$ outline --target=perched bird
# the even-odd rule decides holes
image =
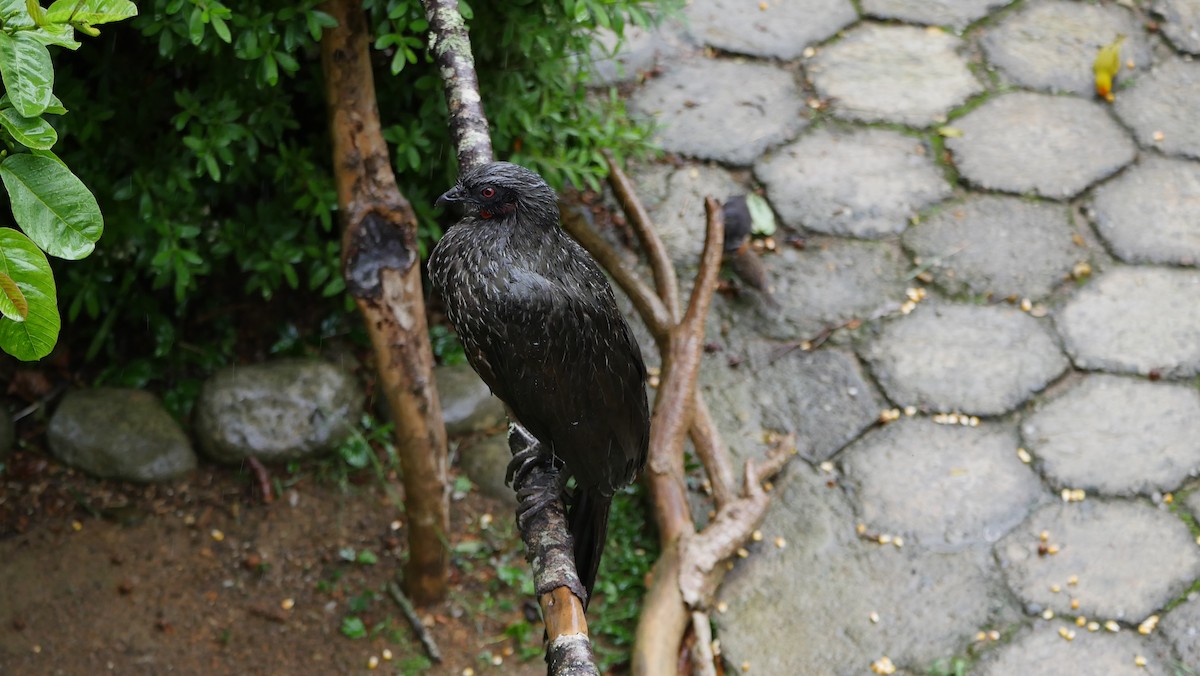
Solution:
[[[1120,53],[1121,45],[1127,36],[1119,34],[1113,42],[1100,48],[1094,61],[1093,66],[1096,94],[1110,102],[1115,98],[1112,92],[1115,77],[1121,70]]]
[[[645,387],[646,370],[638,344],[617,306],[607,278],[592,257],[560,227],[556,194],[537,173],[511,163],[493,162],[469,171],[436,203],[459,205],[464,217],[447,231],[429,258],[429,274],[463,345],[467,359],[490,388],[509,408],[513,417],[536,438],[536,459],[557,467],[559,480],[551,499],[563,492],[568,477],[575,478],[575,489],[566,499],[577,571],[590,599],[603,549],[612,495],[633,480],[646,462],[649,436],[649,412]],[[510,478],[521,462],[519,456],[509,468]]]

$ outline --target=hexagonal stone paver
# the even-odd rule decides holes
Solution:
[[[1018,440],[1015,426],[984,423],[978,428],[937,424],[927,419],[906,418],[871,433],[849,447],[841,460],[849,479],[858,486],[855,498],[864,522],[873,530],[910,537],[922,544],[932,545],[994,542],[1021,521],[1043,493],[1037,475],[1017,457]]]
[[[1109,495],[1123,495],[1174,490],[1200,466],[1200,391],[1189,385],[1149,382],[1131,378],[1106,375],[1093,375],[1064,395],[1046,405],[1025,420],[1021,430],[1027,446],[1040,459],[1043,472],[1058,487],[1080,488]]]
[[[1200,163],[1146,155],[1139,165],[1131,168],[1115,179],[1096,189],[1092,204],[1097,229],[1118,257],[1127,262],[1137,263],[1144,262],[1195,265],[1200,261],[1200,174]]]
[[[1184,664],[1193,665],[1200,665],[1200,596],[1192,595],[1187,601],[1174,608],[1165,615],[1159,625],[1162,632],[1173,645],[1180,656]]]
[[[624,38],[618,43],[615,32],[605,29],[597,30],[589,56],[592,61],[592,76],[589,84],[608,85],[631,81],[637,78],[640,72],[649,70],[662,60],[673,56],[686,48],[685,40],[680,34],[683,29],[674,22],[668,21],[656,28],[647,29],[634,25],[627,25],[624,30]]]
[[[854,534],[854,517],[842,493],[825,486],[826,477],[795,464],[778,485],[762,529],[764,541],[751,545],[751,557],[739,561],[720,589],[720,599],[729,605],[724,613],[715,613],[724,656],[736,666],[748,661],[751,674],[789,676],[804,674],[867,674],[872,661],[886,654],[895,662],[925,673],[934,661],[958,652],[980,628],[1013,622],[1018,616],[996,575],[994,563],[984,547],[964,547],[952,552],[930,552],[908,544],[901,549],[859,541]],[[787,546],[781,549],[772,542],[782,536]],[[877,613],[879,622],[871,623],[871,613]]]
[[[1195,123],[1195,111],[1200,109],[1200,62],[1187,62],[1180,60],[1172,60],[1159,65],[1148,74],[1141,74],[1132,87],[1116,92],[1115,110],[1122,120],[1133,129],[1140,143],[1167,153],[1200,158],[1200,126]]]
[[[1153,371],[1172,377],[1184,377],[1200,373],[1200,272],[1174,269],[1139,267],[1119,267],[1105,273],[1079,291],[1057,314],[1056,323],[1067,351],[1079,368],[1148,375]]]
[[[1048,505],[1035,511],[1028,519],[995,546],[1009,585],[1032,613],[1048,607],[1058,614],[1082,615],[1102,622],[1108,618],[1137,623],[1161,608],[1200,576],[1200,551],[1184,523],[1173,514],[1139,502],[1114,501],[1109,502],[1090,499],[1080,503]],[[1060,547],[1056,555],[1038,555],[1043,530],[1049,533],[1047,544]],[[1072,598],[1079,600],[1079,609],[1071,609]],[[1077,584],[1067,583],[1071,576],[1076,576]],[[1051,591],[1056,584],[1061,592]]]
[[[988,59],[997,66],[1010,78],[1022,86],[1049,91],[1070,92],[1087,96],[1094,95],[1094,80],[1092,65],[1100,48],[1114,41],[1119,34],[1127,36],[1121,48],[1122,63],[1130,59],[1140,68],[1149,68],[1152,53],[1137,18],[1129,10],[1113,5],[1100,5],[1060,0],[1028,3],[1020,11],[987,30],[982,39],[982,45]],[[1132,76],[1132,72],[1123,70],[1117,81]]]
[[[979,415],[998,415],[1012,410],[1063,372],[1069,364],[1047,330],[1035,319],[1013,308],[999,306],[947,305],[923,303],[910,315],[887,323],[879,335],[864,348],[863,353],[890,399],[899,405],[920,405],[938,411],[958,411]]]
[[[822,41],[856,20],[857,16],[849,0],[790,0],[767,2],[752,0],[691,0],[685,11],[695,38],[718,49],[755,56],[777,58],[786,60],[798,57],[809,44]]]
[[[1013,641],[984,656],[974,674],[981,676],[1011,676],[1015,674],[1034,676],[1056,676],[1065,674],[1119,676],[1174,676],[1173,661],[1169,651],[1157,637],[1142,637],[1133,632],[1124,631],[1114,634],[1104,631],[1090,632],[1064,620],[1055,620],[1050,622],[1037,622],[1034,626],[1019,633]],[[1146,665],[1140,668],[1134,661],[1139,655],[1146,659]],[[1062,637],[1060,630],[1074,637],[1070,642]]]
[[[706,196],[711,196],[723,202],[730,196],[746,192],[728,171],[717,167],[699,166],[685,166],[671,173],[666,179],[665,197],[656,202],[647,201],[647,208],[654,222],[655,227],[673,261],[687,269],[696,267],[703,249],[706,224],[704,201]]]
[[[1160,24],[1162,32],[1178,49],[1200,55],[1200,3],[1195,0],[1156,0],[1153,9],[1165,19]]]
[[[873,238],[901,232],[916,212],[949,196],[951,191],[937,167],[930,161],[920,141],[893,131],[870,129],[845,133],[823,128],[767,155],[755,163],[755,174],[766,186],[769,199],[786,224],[826,233],[866,238]]]
[[[651,119],[661,126],[654,137],[666,151],[733,164],[749,164],[768,147],[786,141],[808,123],[800,114],[803,105],[793,74],[771,65],[720,60],[697,59],[689,62],[677,64],[636,92],[630,102],[632,112],[639,117]]]
[[[1063,205],[995,195],[971,195],[961,204],[945,205],[931,217],[907,229],[903,236],[904,245],[919,258],[918,265],[927,267],[939,286],[953,294],[991,295],[998,298],[1012,297],[1037,298],[1046,296],[1071,270],[1078,261],[1086,259],[1087,252],[1074,244],[1067,208]]]
[[[733,346],[705,360],[701,371],[700,384],[710,409],[738,462],[761,455],[764,429],[796,433],[796,447],[804,458],[820,461],[829,457],[875,422],[884,404],[882,398],[867,379],[853,354],[830,349],[807,353],[797,350],[778,356],[778,343],[756,340],[739,348],[750,353],[745,363],[735,369],[727,365],[727,355],[733,351]]]
[[[898,245],[890,242],[856,241],[823,237],[810,239],[802,252],[787,246],[762,259],[774,292],[775,306],[763,301],[759,295],[747,293],[736,299],[718,298],[714,305],[718,314],[728,323],[780,340],[810,339],[827,327],[841,324],[852,319],[874,316],[903,301],[909,265]]]
[[[1127,135],[1098,104],[1073,98],[1019,92],[996,97],[955,122],[963,136],[948,139],[947,143],[963,176],[981,187],[1016,193],[1032,192],[1055,199],[1072,197],[1094,182],[1114,173],[1134,159],[1135,147]]]
[[[937,25],[947,25],[960,28],[986,15],[991,9],[1008,4],[1013,0],[862,0],[862,9],[868,15],[885,19],[894,19],[915,23]]]
[[[832,110],[836,116],[869,122],[886,121],[924,127],[944,118],[948,111],[982,89],[959,53],[963,45],[962,40],[941,31],[907,26],[887,26],[868,24],[852,30],[842,39],[822,51],[808,63],[808,73],[820,95],[833,100]]]

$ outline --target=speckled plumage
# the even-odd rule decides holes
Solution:
[[[498,162],[485,165],[465,175],[439,202],[457,202],[465,206],[465,217],[447,231],[429,259],[429,273],[473,367],[499,398],[576,482],[569,513],[579,575],[590,595],[603,545],[611,495],[632,481],[647,459],[649,415],[644,383],[645,369],[639,347],[618,308],[606,277],[590,255],[560,228],[556,196],[539,175],[516,165]]]

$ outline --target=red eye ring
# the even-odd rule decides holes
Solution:
[[[485,187],[480,191],[480,195],[485,198],[492,198],[495,194],[495,190],[491,187]]]

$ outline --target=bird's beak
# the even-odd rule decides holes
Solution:
[[[438,198],[435,203],[435,207],[443,207],[450,204],[462,203],[464,199],[461,186],[456,185]]]

